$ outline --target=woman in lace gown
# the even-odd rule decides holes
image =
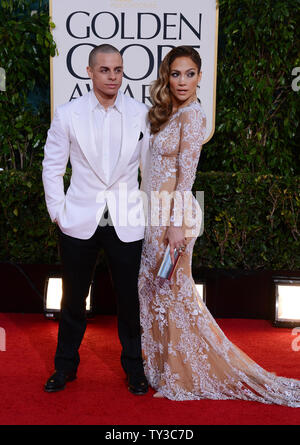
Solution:
[[[139,278],[139,288],[143,354],[145,371],[149,384],[158,392],[154,395],[177,401],[207,399],[241,399],[296,407],[300,407],[300,381],[277,376],[263,369],[235,345],[228,340],[198,295],[191,273],[191,263],[194,244],[199,233],[201,218],[197,201],[193,198],[184,206],[184,195],[191,192],[205,134],[206,118],[202,107],[196,97],[196,89],[201,77],[201,59],[196,51],[188,47],[177,47],[167,54],[161,65],[159,78],[152,87],[151,93],[154,106],[149,113],[152,134],[148,178],[144,187],[148,195],[148,224],[145,234]],[[168,243],[172,254],[174,248],[185,247],[171,280],[162,282],[157,274]],[[163,199],[153,199],[159,192],[162,197],[162,191],[167,195],[173,192],[180,198],[169,207]],[[190,217],[178,221],[178,210],[181,206]]]

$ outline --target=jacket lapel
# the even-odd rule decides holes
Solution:
[[[86,102],[86,106],[83,106],[78,109],[73,110],[72,115],[72,120],[73,126],[77,140],[79,144],[84,155],[95,173],[103,183],[107,183],[104,172],[102,168],[102,161],[96,146],[94,131],[93,126],[92,113],[88,97],[88,101]]]
[[[90,96],[84,105],[73,110],[72,115],[72,121],[75,134],[82,151],[93,170],[102,182],[108,186],[112,185],[124,171],[133,153],[137,146],[140,130],[140,118],[138,110],[126,103],[126,99],[123,93],[121,94],[122,104],[122,141],[119,159],[112,175],[108,182],[102,168],[102,161],[96,146],[93,126],[92,113],[89,101]]]
[[[124,171],[134,151],[137,147],[140,131],[140,117],[138,111],[132,107],[130,107],[126,104],[126,100],[124,94],[122,94],[122,141],[120,155],[117,164],[111,177],[109,181],[109,186],[116,182],[119,177]]]

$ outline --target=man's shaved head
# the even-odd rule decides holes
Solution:
[[[97,46],[90,52],[89,57],[89,66],[92,67],[95,65],[96,61],[96,57],[99,53],[104,54],[109,54],[116,53],[118,54],[122,57],[118,49],[113,46],[109,44],[104,44]]]

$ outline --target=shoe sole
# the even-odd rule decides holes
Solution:
[[[128,388],[129,392],[130,392],[135,395],[144,395],[148,393],[148,389],[144,391],[136,391],[132,390],[129,386]]]
[[[66,385],[63,386],[59,388],[53,389],[48,389],[45,387],[44,386],[44,391],[49,393],[53,392],[57,392],[61,391],[65,389]],[[76,380],[77,376],[67,379],[67,382],[71,382],[75,380]]]
[[[50,389],[44,388],[44,391],[48,393],[57,392],[61,391],[65,389],[66,385],[63,385],[65,386],[55,389]]]

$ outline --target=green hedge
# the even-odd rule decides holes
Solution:
[[[299,222],[300,200],[300,177],[288,178],[271,175],[258,175],[242,173],[222,173],[218,172],[202,173],[198,172],[194,190],[204,190],[205,211],[204,234],[197,240],[194,252],[193,265],[212,268],[275,269],[295,270],[300,268],[300,237]],[[7,171],[0,173],[1,206],[0,211],[0,261],[12,261],[20,263],[40,263],[53,264],[58,262],[57,243],[55,225],[51,223],[45,206],[40,169],[23,172]]]
[[[292,68],[300,66],[299,47],[299,34],[296,21],[300,0],[220,0],[216,119],[215,135],[205,146],[201,158],[200,168],[194,190],[205,190],[205,232],[197,241],[193,261],[195,266],[254,269],[299,269],[299,188],[300,162],[299,139],[300,93],[292,89]],[[56,48],[51,35],[47,0],[3,0],[0,4],[0,66],[6,70],[6,92],[0,92],[0,165],[5,171],[0,173],[0,260],[24,263],[54,263],[58,261],[55,226],[51,224],[46,210],[41,180],[41,163],[46,135],[50,120],[49,93],[49,55],[55,55]]]
[[[259,175],[247,173],[229,173],[211,172],[209,173],[198,173],[194,188],[196,190],[204,190],[205,211],[204,228],[204,234],[195,243],[193,265],[214,268],[227,268],[283,270],[300,270],[300,177],[283,177],[272,175]]]
[[[279,175],[300,175],[299,127],[300,105],[299,92],[292,89],[293,69],[300,65],[297,13],[300,7],[300,0],[220,0],[216,104],[216,124],[214,136],[206,145],[202,156],[201,171],[211,171],[263,173]],[[2,0],[0,4],[0,66],[7,71],[7,93],[0,92],[0,167],[7,169],[25,169],[41,161],[43,148],[50,119],[49,100],[49,55],[55,55],[55,46],[49,29],[55,25],[49,22],[47,0]],[[32,9],[37,12],[31,16]]]
[[[300,45],[299,22],[297,12],[300,8],[300,0],[220,0],[216,111],[216,123],[215,134],[205,147],[201,164],[201,171],[223,171],[230,172],[271,173],[277,175],[300,175],[300,134],[299,130],[300,114],[300,89],[298,80],[298,91],[292,88],[292,83],[295,78],[292,74],[293,68],[300,66]]]
[[[56,241],[55,225],[51,223],[46,208],[40,168],[35,170],[19,171],[12,170],[6,171],[0,173],[0,261],[13,261],[19,263],[36,263],[55,264],[58,260]]]
[[[6,71],[6,91],[0,91],[0,167],[6,169],[13,169],[22,170],[40,163],[43,156],[43,150],[50,121],[49,87],[50,83],[50,70],[49,65],[50,55],[55,56],[56,47],[49,29],[55,25],[49,21],[48,5],[43,5],[43,1],[19,0],[1,1],[0,10],[0,67]]]

